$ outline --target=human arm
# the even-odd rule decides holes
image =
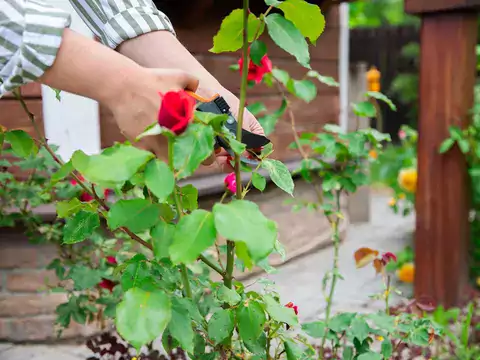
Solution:
[[[197,80],[181,71],[165,69],[160,70],[143,68],[130,59],[102,45],[67,28],[70,23],[69,14],[37,1],[11,0],[0,0],[0,94],[4,94],[31,81],[37,81],[46,85],[96,100],[110,109],[114,114],[120,129],[130,141],[141,132],[156,119],[160,102],[158,92],[188,88],[196,91]]]

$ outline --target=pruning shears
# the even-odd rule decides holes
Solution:
[[[235,137],[237,133],[237,121],[232,114],[230,110],[230,107],[223,97],[218,94],[208,99],[202,97],[195,93],[188,91],[189,95],[197,100],[198,105],[196,110],[216,114],[227,114],[228,117],[224,124],[227,130]],[[257,150],[271,142],[267,137],[253,133],[242,128],[242,143],[246,146],[246,150],[252,155],[253,159],[243,156],[239,159],[244,163],[252,166],[256,166],[259,164],[259,160],[255,160],[258,155]],[[222,148],[233,158],[235,154],[226,140],[220,136],[216,136],[215,141],[215,149]]]

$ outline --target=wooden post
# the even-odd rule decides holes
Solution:
[[[476,64],[475,48],[477,39],[477,15],[475,11],[460,0],[406,0],[406,11],[422,14],[420,70],[420,99],[418,157],[418,182],[416,198],[416,211],[417,215],[415,249],[415,297],[428,296],[447,307],[458,305],[464,300],[468,283],[468,261],[469,227],[468,221],[470,192],[468,188],[467,164],[464,157],[456,146],[445,154],[439,154],[439,146],[449,135],[448,128],[453,125],[465,127],[470,119],[468,114],[473,104]]]

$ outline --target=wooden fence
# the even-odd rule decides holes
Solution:
[[[403,73],[417,73],[417,67],[414,61],[407,59],[402,56],[402,48],[406,45],[412,42],[419,42],[419,31],[414,27],[381,27],[372,29],[352,29],[350,36],[350,62],[353,63],[365,62],[369,68],[371,66],[376,66],[381,73],[381,91],[390,96],[398,108],[396,112],[392,111],[385,104],[381,104],[383,118],[384,120],[383,130],[391,134],[393,139],[397,141],[397,135],[400,125],[409,123],[408,114],[410,107],[402,104],[399,100],[398,96],[392,93],[391,89],[392,83],[396,76]]]

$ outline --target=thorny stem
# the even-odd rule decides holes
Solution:
[[[182,263],[180,266],[182,277],[182,281],[185,291],[185,293],[188,298],[192,298],[192,292],[188,276],[188,270],[185,264]],[[174,152],[174,142],[172,138],[168,136],[168,160],[169,166],[174,174],[174,158],[173,160]],[[176,206],[178,214],[178,218],[181,219],[183,216],[183,208],[178,196],[176,183],[173,190],[173,196]]]
[[[326,300],[327,301],[326,312],[325,320],[326,328],[324,335],[322,339],[322,344],[320,348],[320,359],[323,359],[323,354],[328,332],[328,326],[330,320],[334,294],[339,275],[338,269],[340,241],[339,230],[339,226],[340,218],[338,215],[341,210],[340,203],[341,189],[335,193],[335,198],[336,202],[335,206],[337,215],[335,216],[335,220],[329,220],[333,232],[332,237],[334,248],[334,256],[332,270],[332,279],[330,285],[330,289],[328,297]]]
[[[246,101],[247,89],[249,55],[248,50],[249,50],[248,33],[249,0],[243,0],[243,63],[240,94],[240,99],[237,123],[237,131],[236,140],[240,142],[242,141],[242,132]],[[228,288],[232,287],[233,272],[235,256],[235,242],[228,240],[227,243],[227,257],[226,272],[224,278],[224,285]],[[235,168],[236,190],[236,196],[238,200],[242,199],[242,187],[240,163],[240,155],[235,153]]]
[[[19,90],[15,89],[13,92],[15,98],[19,101],[21,105],[31,122],[37,135],[40,142],[52,157],[60,166],[64,166],[64,162],[59,158],[56,155],[47,142],[37,125],[34,114],[30,112]],[[95,198],[105,211],[109,211],[108,205],[88,188],[82,180],[76,175],[73,172],[71,175],[84,190]],[[122,231],[128,235],[135,241],[151,250],[154,250],[151,244],[145,241],[125,227],[122,227],[118,229]]]

